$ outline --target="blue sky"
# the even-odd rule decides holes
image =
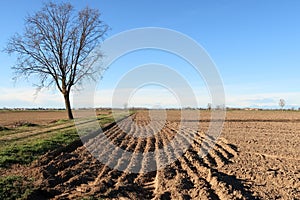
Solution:
[[[216,65],[222,78],[225,90],[226,100],[226,105],[234,107],[278,107],[279,98],[285,99],[288,106],[300,107],[300,49],[300,2],[296,0],[292,1],[281,1],[271,0],[261,1],[257,0],[235,1],[224,0],[206,1],[172,1],[168,0],[162,1],[110,1],[92,0],[90,1],[70,1],[76,9],[80,9],[88,5],[101,11],[103,19],[111,28],[106,37],[134,28],[149,27],[160,27],[172,29],[187,35],[199,43],[208,53]],[[208,92],[202,79],[196,76],[191,66],[175,56],[156,51],[144,51],[131,54],[121,58],[104,74],[104,78],[99,85],[99,94],[96,98],[99,105],[110,106],[110,97],[117,82],[127,71],[141,64],[152,62],[167,64],[176,70],[189,81],[199,99],[199,105],[203,107],[210,101]],[[33,95],[35,91],[32,83],[20,80],[16,84],[12,81],[13,73],[10,68],[15,62],[16,57],[0,52],[1,69],[0,78],[0,107],[63,107],[62,97],[54,90],[44,90],[37,97]],[[1,1],[0,12],[0,24],[1,30],[0,49],[4,48],[9,38],[16,32],[22,32],[24,21],[26,15],[40,9],[43,1],[28,1],[7,0]],[[131,103],[141,106],[151,104],[151,102],[164,103],[164,107],[176,104],[171,94],[163,96],[166,92],[163,88],[156,88],[156,93],[162,99],[153,99],[153,88],[144,88]]]

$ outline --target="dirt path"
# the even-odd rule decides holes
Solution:
[[[66,130],[72,128],[74,128],[74,123],[72,122],[67,122],[69,123],[59,124],[55,124],[50,126],[44,127],[35,128],[34,130],[23,131],[18,133],[19,132],[15,133],[13,132],[10,134],[5,135],[0,137],[0,141],[9,142],[31,138],[35,136],[48,133],[53,131],[57,131]]]
[[[74,123],[74,121],[68,121],[61,124],[53,124],[45,126],[37,127],[27,130],[21,130],[13,131],[5,135],[1,136],[0,137],[0,143],[3,142],[11,142],[16,141],[21,142],[24,140],[28,140],[28,139],[32,140],[36,138],[38,138],[55,131],[65,131],[70,130],[76,128]],[[92,120],[84,120],[81,122],[77,122],[76,126],[83,126],[87,127],[95,123],[95,119],[90,119]],[[100,121],[102,119],[98,119],[100,123]],[[105,125],[106,124],[102,125],[104,127]],[[107,116],[105,117],[109,117],[111,116]]]

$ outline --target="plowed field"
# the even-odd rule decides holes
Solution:
[[[37,198],[66,199],[98,198],[103,199],[252,199],[300,199],[300,147],[300,129],[298,112],[288,114],[277,112],[278,116],[273,113],[248,111],[228,112],[222,135],[210,150],[210,140],[206,138],[205,132],[209,124],[209,115],[203,116],[200,128],[196,130],[180,126],[180,111],[169,111],[167,121],[163,124],[158,120],[153,122],[151,126],[163,126],[161,130],[156,133],[155,127],[147,126],[151,119],[146,111],[140,111],[133,115],[131,120],[126,119],[108,129],[104,133],[111,143],[127,152],[144,153],[162,151],[152,159],[148,157],[140,158],[136,156],[129,157],[125,155],[117,156],[121,152],[117,149],[111,148],[104,151],[103,134],[90,139],[84,146],[77,146],[54,155],[50,153],[41,158],[34,168],[38,170],[37,176],[40,189],[33,196]],[[189,141],[193,131],[193,138],[187,151],[183,152],[177,151],[178,147],[183,145]],[[107,165],[100,162],[87,149],[94,149],[98,156],[105,160]],[[144,173],[147,169],[156,167],[160,169]],[[208,152],[205,157],[199,156],[199,152]],[[118,166],[119,171],[108,166]],[[161,167],[166,162],[170,162],[167,166]],[[134,170],[141,173],[129,173]],[[138,137],[146,134],[149,137]]]

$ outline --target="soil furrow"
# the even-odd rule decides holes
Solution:
[[[113,126],[102,134],[90,139],[84,146],[78,148],[71,152],[63,153],[44,166],[46,173],[48,184],[55,199],[81,199],[85,197],[108,199],[218,199],[250,199],[254,197],[248,191],[246,185],[235,176],[226,173],[226,169],[233,164],[229,160],[235,160],[238,153],[237,148],[226,140],[221,138],[214,142],[211,137],[207,137],[204,132],[181,126],[178,122],[167,120],[162,129],[158,132],[157,127],[162,127],[161,121],[152,121],[150,126],[150,117],[143,112],[139,112],[130,119],[126,119]],[[105,165],[98,161],[88,152],[98,156]],[[150,169],[154,171],[147,172]],[[138,173],[129,173],[133,171]]]

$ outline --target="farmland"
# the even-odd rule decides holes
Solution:
[[[78,138],[74,129],[73,122],[66,120],[63,112],[57,111],[42,120],[35,117],[39,111],[27,112],[24,119],[19,118],[22,114],[0,113],[3,120],[0,125],[8,129],[0,132],[2,157],[7,156],[7,161],[2,163],[1,171],[2,181],[2,186],[6,184],[7,191],[14,190],[9,184],[21,182],[22,187],[16,192],[23,193],[23,198],[46,199],[162,199],[295,199],[300,198],[300,136],[300,113],[296,111],[228,111],[221,135],[212,149],[209,149],[209,141],[206,137],[210,119],[210,111],[189,111],[200,112],[199,128],[195,130],[185,127],[180,127],[180,120],[196,123],[194,119],[181,119],[180,110],[168,110],[166,122],[150,119],[148,111],[141,110],[116,124],[112,124],[105,130],[103,135],[97,135],[86,142],[84,146],[79,143],[74,143]],[[117,160],[112,158],[119,153],[116,149],[108,149],[103,152],[103,139],[104,135],[116,146],[128,152],[145,153],[162,150],[162,154],[155,156],[152,160],[147,157],[140,160],[136,157],[119,156]],[[47,140],[51,145],[36,154],[34,158],[26,154],[27,158],[24,162],[19,162],[26,151],[19,151],[18,160],[10,156],[7,149],[27,145],[29,149],[35,147],[36,140],[43,141]],[[110,112],[98,113],[99,122],[104,126],[112,122]],[[193,139],[188,149],[182,155],[176,150],[189,140],[192,131]],[[106,165],[98,161],[89,151],[92,147],[98,153],[101,158],[106,158]],[[17,128],[12,125],[19,121],[24,121],[28,122]],[[202,157],[197,154],[207,150],[208,154]],[[160,169],[146,172],[152,166]],[[172,161],[167,166],[159,167],[168,161]],[[50,141],[54,141],[57,146],[53,148]],[[163,128],[154,134],[156,127]],[[108,166],[117,166],[120,170],[114,169]],[[15,151],[10,151],[12,155],[16,156]],[[129,173],[135,170],[142,173]],[[127,134],[122,130],[128,130]],[[144,135],[150,137],[138,137]],[[169,148],[163,148],[169,144]]]

